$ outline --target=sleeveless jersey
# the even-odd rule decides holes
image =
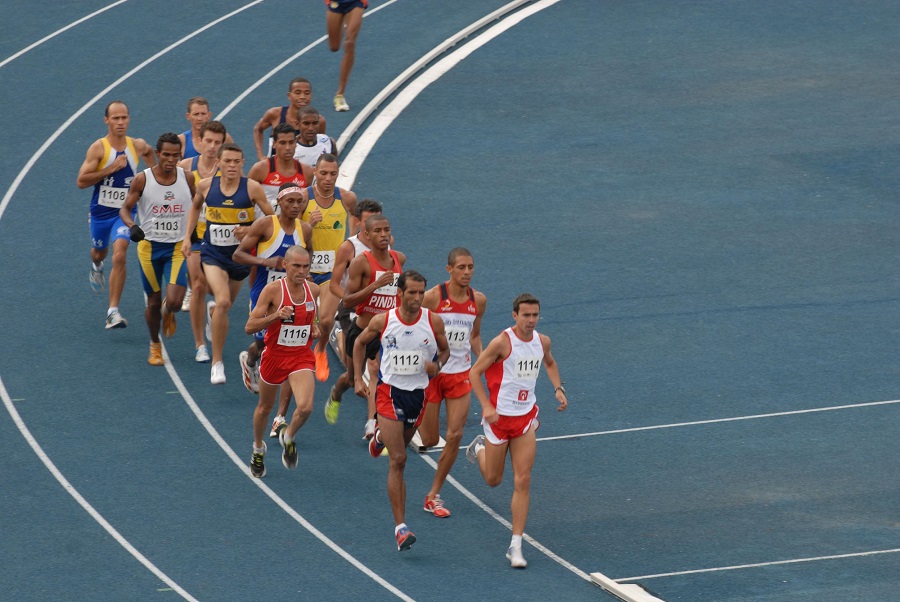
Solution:
[[[131,137],[126,137],[126,147],[124,151],[114,150],[106,137],[100,139],[103,146],[103,155],[97,166],[97,172],[112,164],[118,156],[124,154],[127,160],[126,166],[110,175],[94,185],[90,208],[90,215],[98,219],[107,219],[117,217],[126,197],[132,180],[137,171],[139,159]]]
[[[202,239],[204,237],[206,229],[206,206],[205,202],[202,206],[195,231],[198,239]],[[203,178],[199,172],[199,164],[200,156],[198,155],[193,157],[191,163],[191,172],[194,176],[195,187]],[[217,168],[215,175],[220,175],[220,172]]]
[[[207,227],[204,237],[205,244],[223,248],[237,248],[238,242],[234,236],[234,228],[239,225],[248,225],[253,222],[255,213],[253,204],[248,192],[247,178],[242,176],[236,192],[230,196],[223,194],[220,187],[221,177],[217,175],[213,177],[206,198],[206,215]]]
[[[364,313],[375,314],[380,314],[390,310],[396,308],[398,297],[397,281],[402,272],[399,257],[394,250],[389,251],[394,263],[393,268],[389,270],[378,263],[371,251],[365,250],[364,254],[370,264],[371,272],[370,278],[366,286],[376,281],[381,274],[391,271],[395,274],[392,283],[376,289],[369,297],[356,306],[355,311],[359,316]]]
[[[406,391],[425,389],[430,381],[425,369],[425,362],[433,360],[438,350],[433,329],[430,320],[430,310],[422,308],[416,321],[409,324],[403,321],[399,314],[399,308],[388,312],[386,322],[380,338],[381,350],[379,377],[382,382]]]
[[[294,159],[308,165],[314,166],[317,160],[322,154],[327,153],[334,154],[336,150],[330,136],[323,134],[317,134],[315,143],[310,146],[303,145],[298,141],[294,155]]]
[[[189,129],[183,133],[185,138],[185,142],[182,159],[197,157],[201,154],[194,146],[192,139],[192,131],[193,130]]]
[[[186,234],[187,218],[192,199],[185,170],[176,166],[176,181],[170,185],[162,185],[156,180],[151,167],[144,170],[146,181],[144,190],[138,203],[138,218],[147,240],[162,243],[174,243],[183,240]]]
[[[354,248],[354,258],[365,251],[370,250],[370,248],[360,241],[358,235],[354,235],[346,240],[350,241]],[[340,283],[341,289],[346,289],[347,282],[349,281],[349,269],[345,270]]]
[[[266,195],[267,199],[276,211],[278,211],[277,196],[280,186],[285,183],[291,182],[296,183],[300,188],[307,187],[309,183],[305,179],[301,166],[298,161],[294,160],[295,174],[290,176],[285,176],[276,171],[276,158],[271,156],[268,160],[268,172],[261,183]]]
[[[500,415],[511,416],[520,416],[529,413],[536,402],[534,388],[543,358],[543,348],[538,332],[534,331],[531,341],[521,341],[511,327],[503,331],[509,338],[511,346],[510,354],[502,360],[491,365],[484,373],[492,403]]]
[[[293,300],[287,286],[287,280],[281,279],[280,284],[282,293],[279,308],[294,305],[294,316],[291,322],[285,323],[280,320],[275,321],[266,328],[264,339],[266,353],[276,355],[290,355],[296,353],[300,347],[309,350],[312,342],[311,328],[316,316],[316,304],[307,283],[303,282],[304,294],[304,300]]]
[[[311,213],[317,209],[321,211],[323,219],[313,227],[312,241],[313,254],[311,260],[310,272],[314,274],[327,274],[333,270],[336,251],[345,239],[348,219],[348,214],[341,200],[340,190],[335,186],[334,191],[334,197],[329,207],[322,207],[315,199],[314,186],[307,187],[309,202],[300,219],[309,223]]]
[[[450,350],[450,355],[448,360],[441,369],[441,373],[452,374],[467,372],[471,366],[471,354],[470,337],[477,314],[477,307],[473,289],[468,288],[468,299],[464,302],[460,303],[450,299],[446,283],[442,283],[439,287],[441,299],[435,311],[444,323],[446,335]]]
[[[293,234],[287,234],[283,229],[277,215],[268,216],[273,222],[273,235],[266,240],[259,240],[256,249],[256,257],[265,258],[280,256],[284,257],[288,248],[295,245],[305,246],[300,219],[295,219],[295,229]],[[256,276],[251,289],[250,296],[254,301],[258,299],[264,287],[269,283],[286,276],[286,272],[258,266]]]

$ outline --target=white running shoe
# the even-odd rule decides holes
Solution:
[[[257,373],[255,368],[251,368],[248,363],[249,355],[248,351],[244,350],[239,355],[239,360],[242,372],[243,381],[245,386],[251,393],[258,394],[259,390],[258,378]]]
[[[221,360],[213,364],[211,370],[211,375],[210,380],[211,384],[224,384],[226,381],[224,366],[224,364]]]
[[[181,311],[185,312],[189,312],[190,308],[190,303],[192,295],[192,289],[188,285],[182,304]]]
[[[370,440],[374,436],[375,430],[376,421],[373,419],[368,419],[365,424],[364,435],[363,440]]]
[[[205,331],[205,335],[207,340],[212,341],[212,327],[211,323],[212,319],[212,312],[216,305],[214,300],[207,301],[207,311]]]
[[[280,415],[275,417],[274,422],[273,420],[272,428],[269,435],[270,438],[278,438],[278,427],[282,424],[286,424],[285,417]]]
[[[108,329],[124,328],[127,327],[127,321],[117,310],[107,315],[105,328]]]
[[[89,276],[89,283],[94,294],[101,292],[105,285],[104,276],[104,263],[101,261],[98,269],[92,261]]]
[[[466,448],[466,456],[468,461],[472,463],[478,463],[478,451],[484,448],[485,435],[478,434],[474,439]]]
[[[195,356],[195,361],[199,363],[208,363],[211,359],[207,349],[206,345],[201,345],[196,349]]]
[[[343,94],[339,94],[334,97],[334,107],[336,112],[342,112],[349,111],[350,108]]]
[[[515,546],[517,547],[510,546],[506,552],[506,556],[513,568],[527,568],[527,563],[522,554],[521,546]]]

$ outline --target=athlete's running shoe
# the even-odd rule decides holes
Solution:
[[[371,456],[375,458],[379,457],[382,453],[385,448],[384,444],[380,441],[380,431],[376,424],[373,435],[369,441],[369,451]]]
[[[286,424],[285,417],[280,415],[275,417],[274,422],[273,420],[272,428],[269,435],[270,438],[278,438],[278,427],[283,424]]]
[[[326,402],[324,408],[326,420],[329,424],[335,424],[338,420],[340,408],[340,400],[335,399],[334,392],[334,388],[333,386],[329,394],[329,398]]]
[[[170,338],[176,333],[176,322],[174,313],[169,308],[166,300],[164,298],[161,314],[162,312],[162,330],[163,334],[166,338]]]
[[[437,517],[442,518],[450,517],[451,513],[444,505],[440,495],[435,495],[435,497],[431,499],[426,498],[424,504],[424,510],[433,514]]]
[[[255,368],[248,366],[249,354],[246,350],[239,353],[239,360],[241,368],[243,381],[244,385],[251,393],[258,394],[259,390],[258,378]]]
[[[415,543],[416,539],[415,535],[410,531],[408,527],[404,526],[399,529],[396,534],[396,538],[398,549],[401,552],[409,549]]]
[[[127,327],[127,320],[116,310],[107,315],[105,326],[106,329],[110,329],[123,328]]]
[[[283,448],[282,461],[283,465],[289,469],[293,469],[297,467],[298,461],[298,456],[295,443],[293,440],[287,441],[287,424],[284,423],[279,425],[278,432],[279,440]]]
[[[334,109],[338,112],[342,112],[349,111],[350,108],[343,94],[337,94],[334,98]]]
[[[264,458],[267,448],[265,442],[263,442],[263,451],[260,453],[254,451],[251,456],[251,460],[249,466],[251,475],[256,478],[263,478],[266,474],[266,470],[264,462]]]
[[[374,435],[376,422],[373,418],[366,421],[364,432],[364,435],[363,439],[369,441]]]
[[[195,361],[199,363],[208,363],[211,359],[207,349],[206,345],[201,345],[196,349],[195,356]]]
[[[214,300],[207,301],[207,311],[205,329],[205,336],[207,340],[212,341],[212,313],[216,305]]]
[[[94,293],[98,293],[103,290],[105,285],[104,274],[104,265],[102,260],[99,265],[99,269],[92,261],[89,276],[89,283],[91,288]]]
[[[151,342],[149,351],[148,362],[150,365],[157,366],[164,366],[164,360],[162,356],[161,343],[157,343]]]
[[[330,370],[328,360],[327,349],[320,352],[314,350],[315,366],[315,373],[316,379],[320,382],[325,382],[328,378],[330,374]]]
[[[469,462],[474,463],[478,463],[478,458],[477,453],[479,450],[484,448],[484,443],[485,439],[484,435],[477,435],[474,439],[466,448],[466,456]]]
[[[224,363],[222,361],[218,361],[213,364],[211,370],[211,375],[210,380],[211,384],[226,384],[226,379],[224,367]]]
[[[192,296],[192,290],[190,286],[188,286],[182,303],[181,311],[186,312],[190,312],[190,304]]]
[[[522,554],[521,546],[510,546],[506,553],[506,558],[510,561],[512,568],[527,568],[527,563]]]

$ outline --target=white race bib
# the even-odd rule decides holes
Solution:
[[[310,325],[299,326],[281,325],[278,340],[279,345],[290,347],[303,346],[307,344],[310,334]]]
[[[446,326],[445,332],[449,347],[452,350],[469,350],[469,329],[465,327],[455,326]]]
[[[216,246],[234,246],[238,244],[234,234],[235,229],[237,225],[208,224],[207,229],[209,236],[210,243]]]
[[[373,293],[377,295],[396,296],[398,291],[397,284],[400,274],[395,272],[391,272],[393,275],[392,283],[376,289]],[[384,274],[389,272],[381,271],[375,271],[375,281]]]
[[[413,375],[425,372],[425,360],[423,352],[419,351],[405,351],[395,350],[391,352],[389,360],[389,366],[392,374],[399,375]]]
[[[522,357],[517,359],[514,367],[515,377],[518,379],[528,379],[533,380],[537,378],[542,362],[542,357],[532,356],[534,357]]]
[[[162,218],[158,217],[154,219],[153,228],[153,234],[176,239],[184,238],[179,234],[184,220],[180,217],[174,217]]]
[[[311,262],[310,273],[330,273],[333,269],[335,258],[335,251],[314,251],[311,258]]]
[[[99,189],[98,204],[105,207],[116,208],[121,208],[123,205],[127,196],[128,188],[121,188],[103,185],[101,185]]]
[[[268,270],[267,284],[275,281],[285,277],[287,272],[274,270]]]

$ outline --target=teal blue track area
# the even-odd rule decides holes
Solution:
[[[557,413],[546,374],[538,380],[541,423],[524,552],[529,568],[513,571],[506,559],[512,468],[493,490],[461,455],[441,493],[453,516],[442,521],[420,510],[438,455],[410,453],[406,466],[407,522],[419,539],[410,551],[397,553],[386,489],[387,459],[369,457],[362,435],[366,404],[348,392],[337,425],[327,425],[321,409],[339,370],[317,386],[314,414],[298,435],[299,468],[284,469],[277,440],[268,439],[267,476],[258,482],[247,475],[255,399],[242,385],[236,356],[245,347],[246,289],[233,307],[225,354],[227,385],[211,387],[208,364],[195,364],[188,317],[180,313],[166,368],[149,367],[139,270],[132,246],[121,309],[129,328],[104,331],[105,297],[88,287],[88,191],[74,182],[88,145],[106,133],[102,107],[115,98],[129,103],[132,135],[154,144],[161,132],[187,130],[183,106],[191,96],[204,95],[253,162],[252,127],[266,109],[284,103],[289,79],[304,76],[334,138],[398,75],[448,38],[506,4],[501,0],[372,0],[362,28],[344,114],[330,108],[341,58],[324,44],[324,8],[320,0],[43,3],[10,0],[0,7],[0,63],[60,28],[108,7],[0,66],[0,250],[0,398],[0,487],[0,598],[15,600],[488,600],[613,600],[588,574],[641,584],[665,602],[900,602],[900,298],[898,216],[900,5],[890,1],[622,2],[587,0],[525,3],[445,52],[445,57],[524,10],[536,11],[477,48],[418,93],[383,132],[374,130],[390,96],[341,149],[347,158],[364,135],[378,137],[352,184],[359,197],[383,201],[399,249],[432,285],[444,280],[447,251],[463,245],[476,257],[475,287],[489,298],[482,327],[485,342],[511,323],[511,299],[527,290],[542,299],[539,331],[551,337],[571,406]],[[464,441],[480,432],[480,405],[472,402]]]

